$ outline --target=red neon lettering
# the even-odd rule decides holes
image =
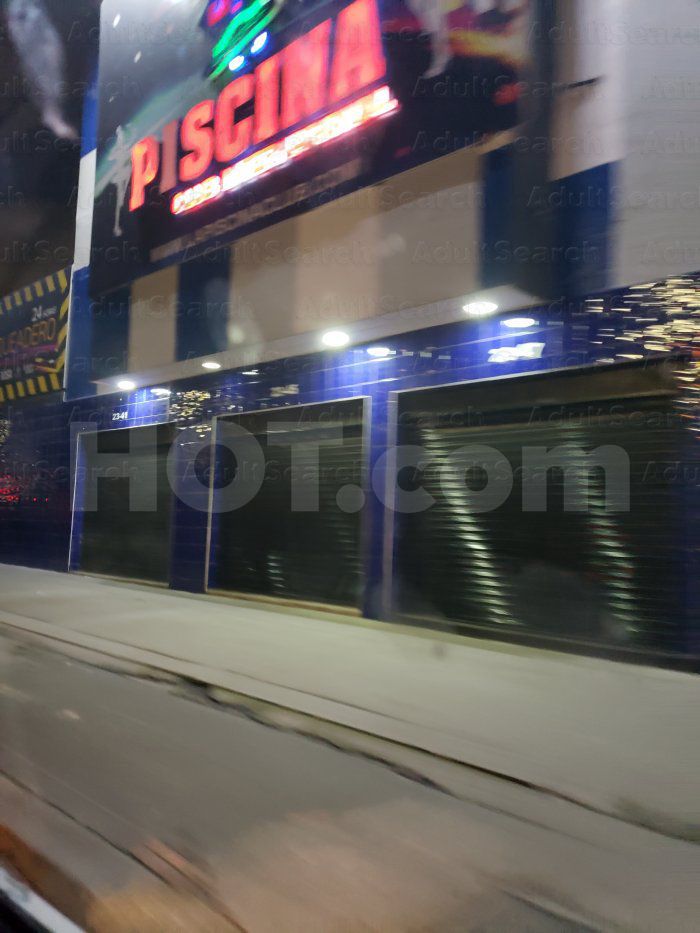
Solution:
[[[160,182],[160,191],[165,192],[171,190],[176,186],[177,182],[178,140],[179,121],[176,120],[169,123],[163,128],[162,139],[162,162]]]
[[[132,183],[130,210],[136,210],[145,203],[145,190],[161,171],[160,190],[167,193],[177,185],[176,170],[182,182],[193,182],[205,177],[214,158],[222,164],[233,163],[248,147],[264,143],[291,126],[303,127],[304,122],[332,103],[346,102],[380,82],[386,72],[377,0],[354,0],[338,14],[334,30],[332,20],[326,20],[276,54],[261,62],[252,74],[241,75],[225,87],[216,101],[206,100],[191,108],[179,128],[175,121],[164,127],[162,149],[154,137],[143,138],[132,150]],[[341,114],[343,127],[356,126],[379,115],[373,108],[385,106],[388,89],[383,87],[381,104],[377,101],[351,112],[344,105],[332,121],[313,124],[313,134],[299,130],[287,138],[284,146],[269,147],[269,161],[274,164],[294,158],[311,145],[316,146],[335,137]],[[188,198],[178,198],[177,214],[217,195],[215,181],[217,175],[190,190]],[[238,9],[242,0],[212,0],[207,9],[207,20],[214,25]],[[253,114],[237,121],[236,112],[253,99]],[[178,142],[185,151],[178,162]],[[332,37],[334,44],[332,65],[330,61]],[[259,163],[248,160],[249,168]]]
[[[160,150],[158,142],[155,138],[148,136],[135,145],[132,150],[132,186],[129,207],[130,211],[135,211],[145,203],[145,189],[156,177],[159,166],[159,156]]]
[[[279,130],[279,89],[280,55],[276,54],[260,64],[255,70],[256,93],[255,98],[255,119],[254,142],[260,142],[272,136]]]
[[[283,50],[282,110],[281,127],[286,128],[319,111],[325,105],[326,95],[331,20],[326,20],[307,34],[294,41]]]
[[[310,151],[356,130],[369,122],[386,117],[398,109],[398,101],[392,97],[389,86],[384,86],[334,112],[292,133],[279,141],[237,161],[218,175],[214,175],[174,196],[171,205],[172,214],[178,215],[193,210],[206,203],[211,202],[227,192],[237,190],[255,180],[281,168]]]
[[[340,12],[337,19],[335,39],[335,49],[331,79],[331,100],[338,101],[384,77],[386,70],[386,64],[383,52],[380,24],[376,0],[356,0]]]
[[[216,108],[215,127],[216,145],[215,149],[216,159],[220,162],[230,162],[250,145],[252,132],[252,117],[248,117],[240,121],[235,122],[235,112],[237,108],[251,99],[254,92],[254,78],[252,74],[248,74],[239,77],[230,83],[222,92],[219,97]]]
[[[213,119],[214,113],[214,101],[206,100],[194,106],[185,117],[181,129],[181,142],[187,153],[180,161],[180,181],[191,181],[197,178],[206,171],[212,161],[214,153],[214,132],[213,127],[209,125]]]

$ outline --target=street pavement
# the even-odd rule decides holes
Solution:
[[[0,625],[4,630],[51,641],[60,650],[87,649],[131,665],[178,676],[382,740],[524,783],[621,819],[681,839],[700,839],[700,719],[692,713],[700,703],[700,678],[691,674],[602,660],[399,626],[226,598],[198,596],[77,575],[0,565]]]
[[[180,905],[165,923],[128,925],[135,909],[159,916],[147,885],[117,883],[92,915],[95,930],[213,930],[219,927],[191,912],[194,900],[227,928],[251,931],[329,931],[570,931],[612,929],[668,931],[697,929],[699,859],[696,847],[491,777],[487,801],[459,799],[399,774],[387,766],[320,741],[260,723],[244,712],[217,707],[185,682],[158,683],[104,670],[4,634],[0,639],[0,771],[16,786],[89,833],[106,859],[115,851],[136,861],[159,879],[186,881]]]

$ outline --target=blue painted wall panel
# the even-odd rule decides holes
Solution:
[[[228,341],[230,259],[230,251],[226,248],[219,248],[182,264],[179,268],[179,296],[176,327],[176,359],[185,360],[216,353],[227,349]]]

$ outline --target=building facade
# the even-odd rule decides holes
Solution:
[[[144,12],[107,0],[102,5],[99,78],[85,120],[64,391],[37,399],[4,390],[0,560],[300,606],[563,648],[691,666],[697,662],[696,531],[697,325],[700,303],[690,120],[694,98],[682,89],[700,24],[690,2],[671,26],[653,3],[468,3],[455,7],[356,0],[352,3],[245,6],[189,2]],[[653,54],[659,75],[640,67]]]

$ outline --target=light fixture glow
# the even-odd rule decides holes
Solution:
[[[214,175],[205,179],[194,186],[183,191],[175,195],[173,199],[171,209],[173,214],[177,215],[193,209],[219,196],[222,190],[221,185],[221,179],[219,175]]]
[[[213,371],[219,370],[222,368],[222,364],[212,360],[208,360],[202,363],[202,368]]]
[[[370,122],[393,113],[399,106],[388,86],[383,86],[354,102],[292,133],[279,141],[256,152],[234,163],[217,175],[213,175],[174,196],[171,203],[171,212],[176,215],[187,212],[228,192],[237,190],[258,178],[286,165],[308,152],[326,143],[341,137]]]
[[[259,375],[259,370],[255,369],[250,370],[242,371],[241,375],[246,376],[255,376]]]
[[[334,348],[341,348],[345,346],[350,342],[350,338],[348,334],[341,330],[331,330],[322,335],[322,341],[327,347]]]
[[[136,387],[136,383],[130,380],[121,380],[117,382],[117,389],[124,391],[133,391]]]
[[[529,342],[515,345],[516,346],[494,348],[489,350],[489,362],[502,364],[523,361],[539,359],[543,356],[545,344],[537,342]]]
[[[250,50],[252,54],[256,54],[264,48],[267,43],[268,38],[268,34],[266,31],[259,34],[253,42],[251,46]]]
[[[366,352],[370,356],[377,359],[385,358],[393,355],[393,351],[390,348],[382,346],[374,346],[368,348]]]
[[[502,321],[502,326],[512,329],[526,329],[536,325],[537,323],[536,319],[529,317],[513,317]]]
[[[477,300],[464,305],[463,309],[469,317],[476,318],[481,318],[489,316],[495,313],[498,309],[498,305],[493,302],[485,300]]]
[[[161,387],[157,387],[151,389],[152,394],[163,398],[171,396],[171,390]]]
[[[113,28],[117,28],[121,20],[121,14],[117,13],[113,21]]]
[[[233,58],[229,64],[229,69],[233,72],[240,70],[245,64],[246,58],[242,55],[238,55]]]

